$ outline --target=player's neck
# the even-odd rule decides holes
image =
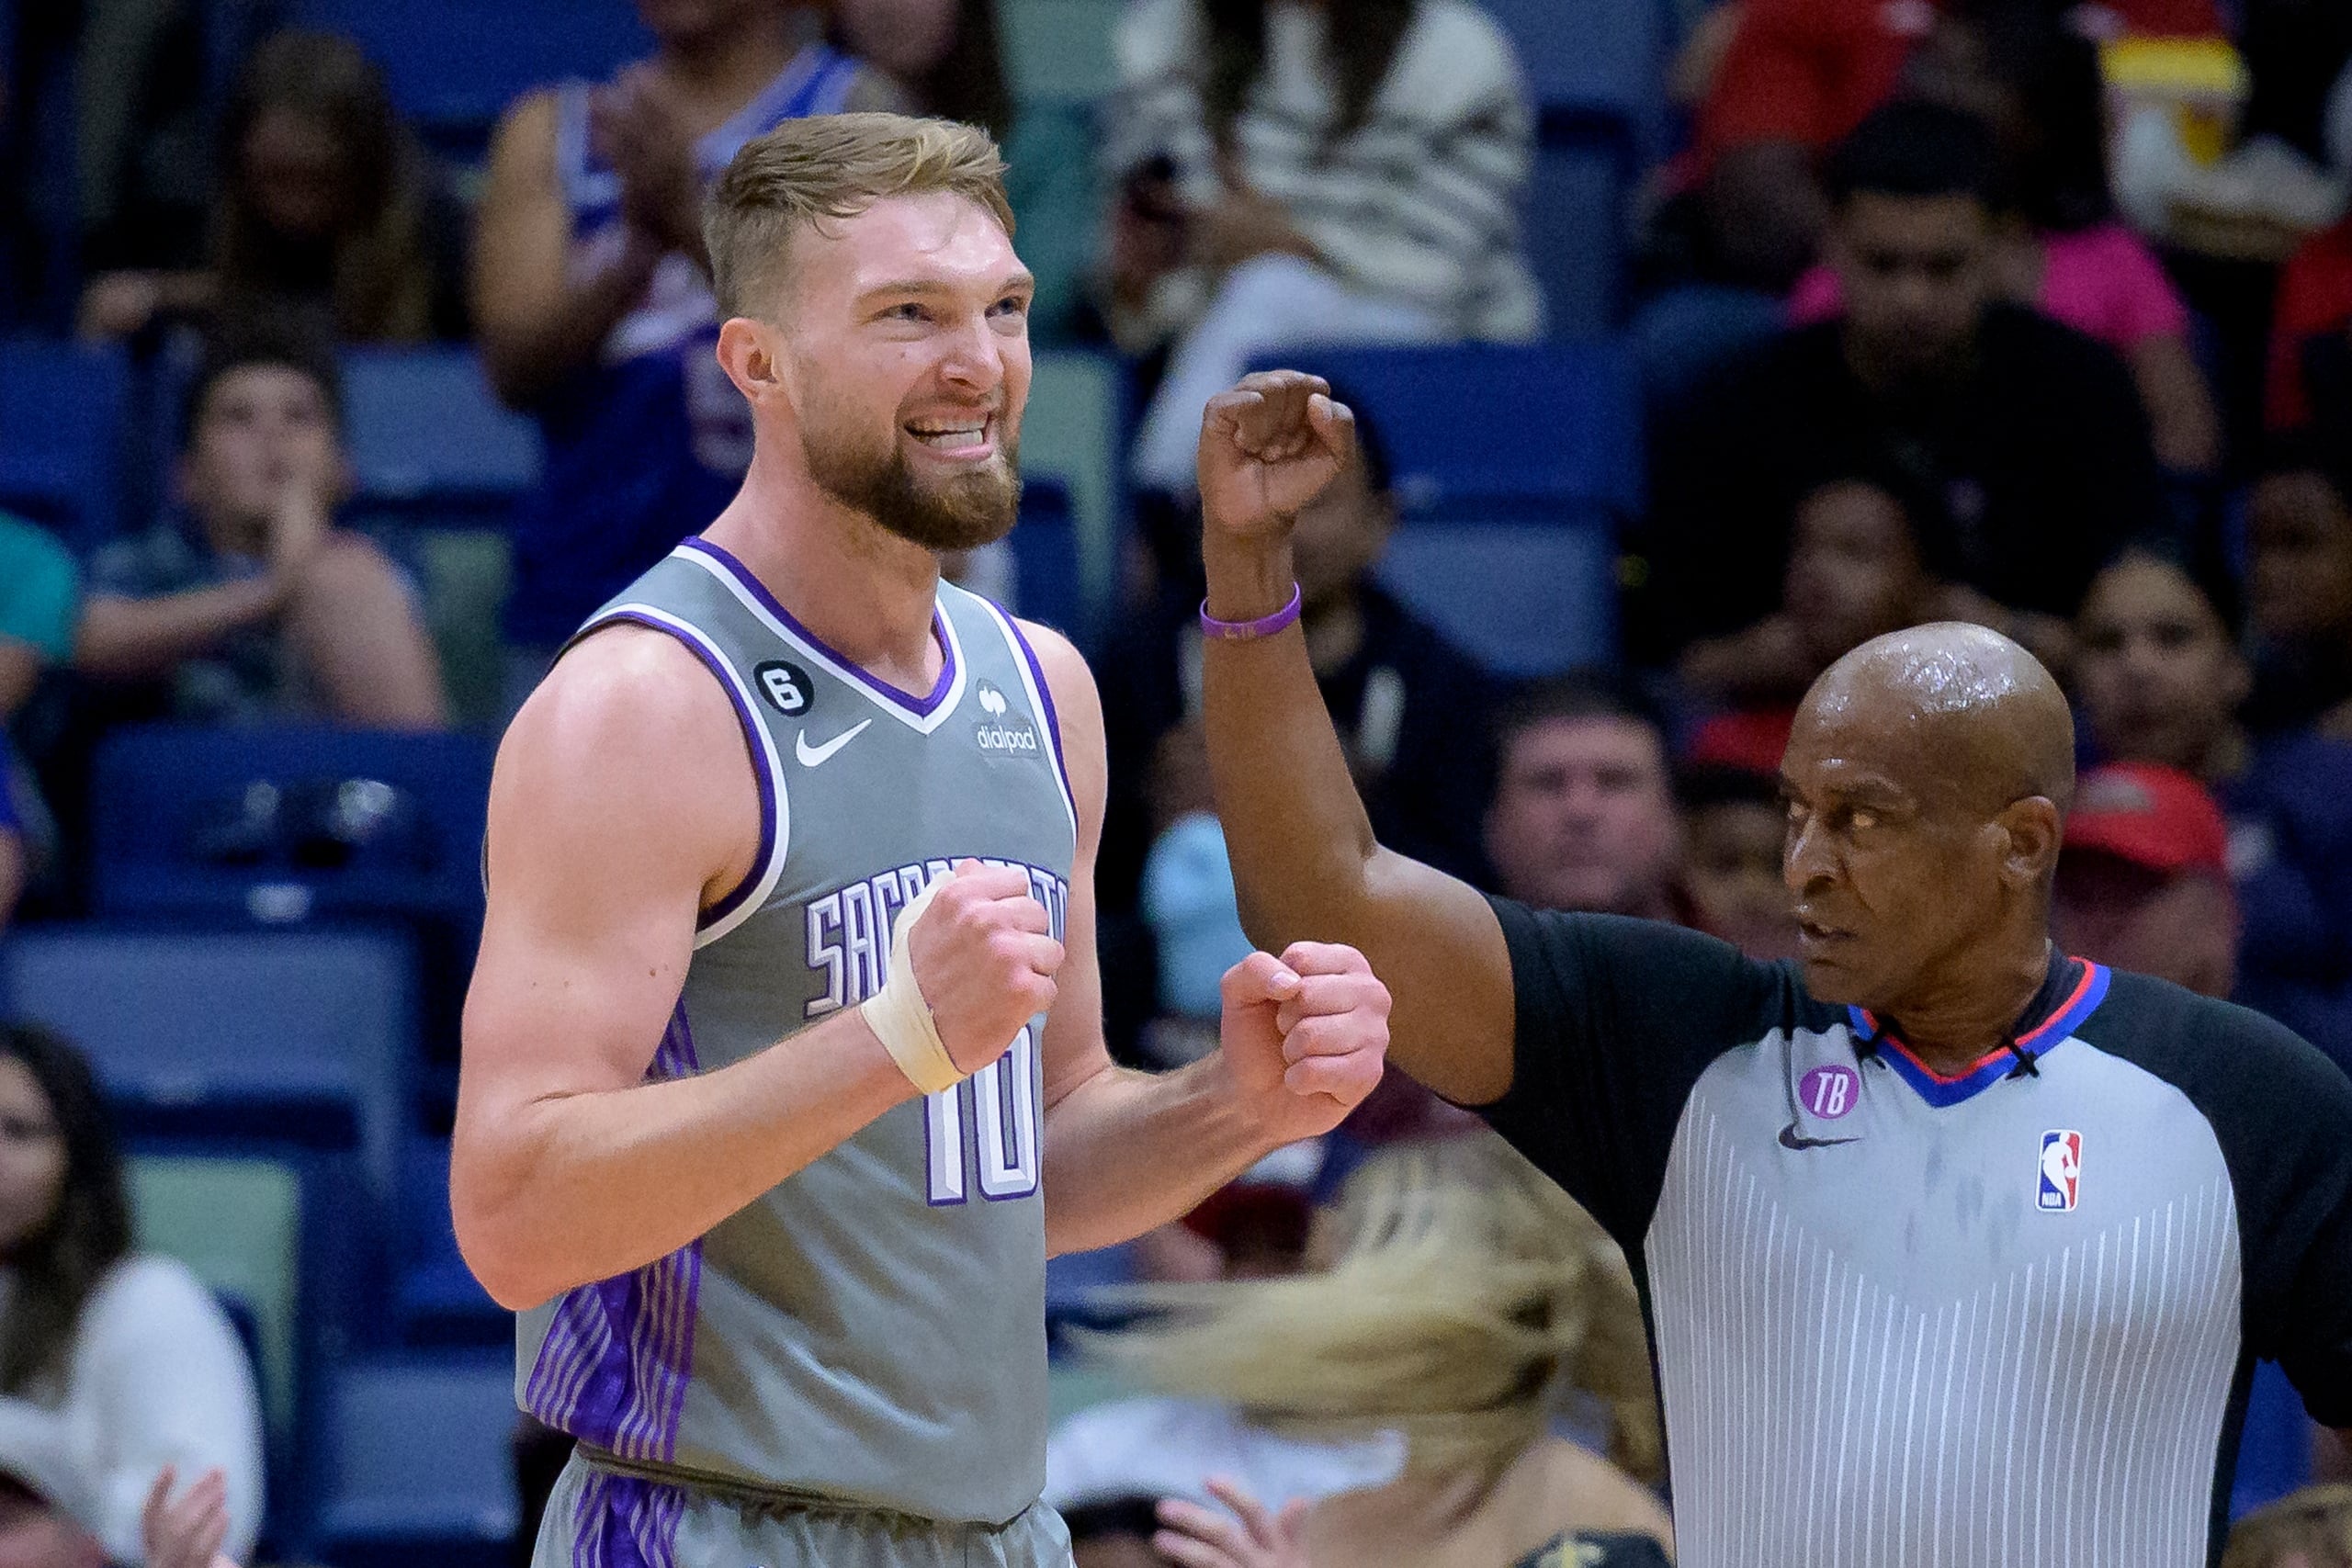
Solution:
[[[1893,1031],[1911,1052],[1930,1068],[1951,1077],[1963,1076],[1985,1056],[2009,1043],[2015,1025],[2045,982],[2056,954],[2045,934],[2008,945],[1989,964],[1981,959],[1959,965],[1951,976],[1928,984],[1917,998],[1891,1010]]]
[[[945,658],[932,630],[939,581],[936,556],[918,545],[895,537],[806,482],[764,473],[756,462],[744,488],[704,536],[739,559],[797,621],[837,655],[892,686],[917,695],[931,691]]]

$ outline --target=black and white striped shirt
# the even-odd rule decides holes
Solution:
[[[1710,938],[1640,921],[1547,914],[1498,903],[1513,961],[1519,1021],[1515,1083],[1487,1117],[1600,1219],[1633,1258],[1655,1337],[1683,1568],[2191,1568],[2219,1561],[2236,1438],[2254,1359],[2277,1359],[2323,1424],[2352,1427],[2352,1082],[2316,1051],[2262,1016],[2142,976],[2061,960],[2007,1046],[1957,1079],[1937,1076],[1871,1014],[1813,1001],[1792,968],[1752,964]]]
[[[1236,130],[1240,169],[1255,191],[1280,202],[1341,279],[1363,291],[1425,308],[1464,336],[1509,342],[1534,337],[1543,330],[1543,302],[1523,258],[1516,203],[1532,165],[1534,124],[1529,91],[1509,40],[1489,17],[1462,0],[1422,0],[1360,128],[1333,140],[1338,107],[1323,44],[1326,12],[1287,0],[1269,5],[1268,62],[1250,89]],[[1201,96],[1210,53],[1198,0],[1138,0],[1124,19],[1116,40],[1121,87],[1104,123],[1104,164],[1115,179],[1162,155],[1173,163],[1180,192],[1194,206],[1214,203],[1225,189]],[[1203,297],[1204,278],[1182,273],[1168,281],[1162,309],[1174,315]]]

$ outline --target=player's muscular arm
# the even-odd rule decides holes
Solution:
[[[757,853],[758,802],[743,735],[727,699],[689,651],[662,634],[624,627],[604,632],[567,657],[517,718],[503,745],[490,800],[487,924],[466,1008],[451,1189],[458,1235],[469,1265],[502,1304],[524,1309],[576,1284],[624,1273],[683,1247],[916,1091],[854,1008],[803,1030],[760,1055],[707,1074],[652,1083],[643,1081],[681,991],[700,909],[736,884]]]
[[[488,374],[502,399],[520,408],[538,401],[571,373],[594,362],[606,336],[641,296],[660,258],[660,246],[629,226],[615,230],[615,244],[577,275],[571,266],[571,220],[557,169],[557,99],[544,92],[525,98],[507,113],[492,141],[486,187],[479,208],[471,286],[472,311]]]
[[[1482,896],[1464,883],[1383,849],[1375,840],[1317,684],[1300,630],[1295,626],[1251,640],[1208,639],[1204,656],[1205,725],[1216,805],[1228,844],[1243,921],[1253,940],[1272,947],[1310,937],[1359,949],[1394,996],[1392,1059],[1439,1093],[1469,1104],[1494,1100],[1510,1086],[1515,994],[1501,927]],[[1289,535],[1296,513],[1353,455],[1352,418],[1318,378],[1281,372],[1252,376],[1208,407],[1199,457],[1210,614],[1225,621],[1255,621],[1281,611],[1295,589]]]
[[[1045,1119],[1044,1184],[1048,1248],[1057,1254],[1113,1245],[1183,1214],[1271,1149],[1334,1126],[1378,1081],[1387,998],[1358,954],[1306,943],[1279,960],[1260,953],[1227,975],[1222,1050],[1179,1071],[1154,1076],[1114,1066],[1103,1043],[1093,880],[1106,789],[1105,750],[1099,695],[1082,659],[1064,638],[1043,627],[1024,626],[1052,692],[1079,819],[1079,839],[1066,921],[1067,955],[1043,1042]]]

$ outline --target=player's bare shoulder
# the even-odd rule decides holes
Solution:
[[[598,630],[563,656],[518,713],[501,744],[491,803],[492,869],[500,860],[501,844],[537,843],[560,852],[595,841],[605,856],[653,854],[718,886],[741,876],[757,852],[760,803],[741,722],[713,674],[687,645],[658,630],[623,624]]]

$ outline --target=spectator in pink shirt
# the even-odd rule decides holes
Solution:
[[[2108,187],[2103,98],[2096,50],[2090,41],[2030,5],[1983,7],[1967,20],[1947,19],[1912,64],[1912,91],[1982,113],[1995,125],[2001,141],[2012,231],[2003,248],[1999,278],[2010,296],[2109,345],[2129,365],[2149,414],[2155,453],[2168,469],[2184,474],[2211,473],[2220,463],[2220,427],[2211,395],[2190,349],[2188,312],[2153,252],[2116,217]],[[1816,266],[1802,279],[1792,295],[1791,314],[1800,322],[1833,318],[1843,308],[1838,278],[1826,266]]]

